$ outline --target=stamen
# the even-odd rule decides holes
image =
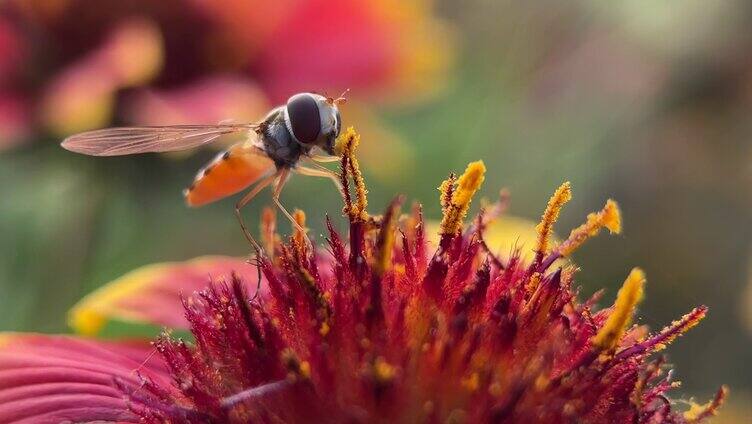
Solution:
[[[558,246],[554,251],[557,256],[568,256],[583,244],[588,239],[598,234],[601,229],[605,227],[613,234],[619,234],[621,231],[621,217],[618,205],[615,201],[609,199],[601,211],[589,214],[585,223],[571,231],[569,238]]]
[[[630,273],[617,295],[613,310],[603,326],[592,340],[593,345],[598,349],[608,353],[612,353],[625,333],[631,322],[637,305],[643,299],[643,288],[645,281],[645,276],[643,271],[638,268],[634,268]]]
[[[486,169],[482,161],[477,161],[469,164],[463,174],[456,181],[452,176],[443,182],[439,188],[441,195],[441,200],[443,208],[443,218],[440,226],[442,235],[454,236],[460,233],[463,220],[467,214],[473,196],[477,192],[484,180],[484,176]]]
[[[684,418],[690,423],[696,423],[704,420],[707,418],[717,415],[719,409],[724,403],[729,391],[728,387],[724,385],[720,387],[714,398],[705,404],[703,405],[692,403],[690,409],[683,414]]]
[[[678,337],[697,325],[705,316],[707,312],[707,307],[701,306],[684,315],[681,319],[673,322],[661,330],[661,332],[640,343],[634,345],[619,352],[616,356],[617,361],[630,356],[647,352],[656,352],[664,349]]]
[[[529,281],[525,286],[525,290],[528,297],[532,295],[532,294],[536,292],[540,284],[542,278],[542,274],[538,272],[534,272],[530,277]]]
[[[261,217],[260,230],[261,238],[267,254],[273,255],[275,245],[277,240],[276,229],[276,210],[268,206],[263,208]]]
[[[680,320],[672,322],[672,324],[662,330],[657,339],[656,337],[653,351],[659,351],[663,349],[681,335],[685,333],[695,326],[705,317],[707,310],[705,307],[694,308],[693,311],[683,316]]]
[[[553,230],[553,225],[557,220],[561,210],[564,205],[572,199],[571,186],[569,182],[564,182],[551,197],[538,225],[535,227],[538,234],[537,245],[536,249],[538,262],[548,251],[550,240]]]
[[[304,211],[299,209],[295,209],[293,213],[293,218],[298,225],[294,229],[293,240],[296,246],[300,249],[304,249],[307,245],[307,239],[306,234],[298,228],[308,229],[305,227],[306,221],[306,216]]]
[[[374,267],[374,271],[378,276],[382,276],[389,268],[392,262],[391,257],[395,242],[396,230],[400,207],[402,202],[402,198],[398,197],[391,202],[383,218],[377,242],[377,246],[379,250],[376,259]]]
[[[451,173],[447,179],[442,182],[438,189],[441,193],[440,200],[440,204],[442,208],[442,212],[446,214],[451,206],[454,190],[457,180],[457,174]]]
[[[352,126],[349,127],[336,139],[334,147],[335,154],[338,156],[346,156],[353,149],[357,146],[360,140],[360,137]]]

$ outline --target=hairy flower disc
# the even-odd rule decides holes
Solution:
[[[145,342],[134,346],[64,338],[2,336],[0,340],[0,422],[56,422],[229,423],[370,423],[374,422],[561,423],[686,423],[702,421],[716,414],[728,391],[723,387],[710,402],[678,411],[666,396],[675,385],[662,356],[652,356],[699,322],[708,310],[702,305],[655,334],[631,323],[644,291],[645,274],[635,267],[616,296],[613,307],[596,310],[597,295],[583,302],[576,297],[575,267],[562,259],[604,228],[618,234],[622,222],[616,202],[610,201],[559,244],[551,247],[554,222],[572,193],[566,183],[553,196],[533,237],[537,246],[534,257],[518,251],[502,259],[483,232],[493,219],[504,220],[501,205],[493,205],[467,224],[463,221],[486,173],[482,162],[471,163],[461,177],[450,176],[440,188],[443,217],[435,244],[429,240],[420,205],[401,215],[402,197],[393,200],[382,215],[368,214],[365,183],[354,154],[360,136],[349,128],[340,141],[342,178],[348,234],[343,237],[329,221],[326,249],[313,250],[303,230],[307,222],[301,210],[293,214],[300,228],[286,241],[276,233],[276,218],[272,209],[262,213],[261,234],[266,252],[254,261],[262,272],[262,292],[255,292],[254,266],[226,258],[209,258],[184,264],[163,265],[136,272],[87,298],[72,314],[79,329],[92,334],[107,320],[149,320],[181,326],[186,323],[193,337],[190,342],[165,334],[153,343],[151,354]],[[218,276],[208,287],[182,299],[183,315],[176,318],[137,296],[139,287],[167,302],[186,278],[195,288],[195,277],[209,268]],[[242,274],[225,272],[230,264],[246,271]]]

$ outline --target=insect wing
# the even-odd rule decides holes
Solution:
[[[95,156],[110,156],[125,155],[152,152],[163,152],[189,149],[207,144],[224,135],[253,130],[259,127],[255,124],[228,124],[226,125],[185,125],[163,126],[121,127],[108,128],[81,133],[66,138],[61,144],[65,149],[75,152]]]

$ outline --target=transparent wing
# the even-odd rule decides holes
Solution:
[[[61,144],[65,149],[75,152],[95,156],[111,156],[153,152],[163,152],[181,150],[197,147],[211,142],[224,135],[257,129],[258,124],[221,124],[219,125],[185,125],[163,126],[121,127],[109,128],[85,132],[68,137]]]

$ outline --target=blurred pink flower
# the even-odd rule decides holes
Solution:
[[[18,143],[24,139],[28,135],[30,120],[30,115],[28,105],[24,99],[16,94],[11,92],[4,92],[0,91],[0,150],[6,147],[9,147]]]
[[[336,94],[349,87],[354,101],[415,101],[440,89],[452,59],[453,37],[446,25],[433,17],[430,2],[416,1],[312,0],[269,2],[259,0],[245,1],[167,0],[161,1],[61,0],[57,1],[7,1],[0,6],[0,106],[17,111],[0,120],[0,135],[9,134],[17,140],[48,131],[57,136],[113,124],[210,123],[228,119],[256,120],[270,104],[279,102],[298,91],[318,91]]]
[[[125,87],[141,85],[153,79],[159,70],[163,56],[159,31],[151,21],[131,19],[117,24],[102,45],[79,60],[63,69],[51,79],[42,98],[41,111],[43,121],[54,133],[63,135],[86,129],[108,125],[114,113],[117,91]]]
[[[8,80],[16,71],[18,66],[23,58],[25,49],[24,42],[9,20],[0,17],[0,83]]]
[[[147,89],[132,97],[132,106],[126,113],[128,121],[152,125],[178,124],[187,122],[218,121],[228,118],[238,121],[248,121],[257,119],[268,111],[270,105],[266,102],[264,94],[258,86],[245,78],[234,76],[217,76],[206,77],[186,86],[166,90]]]

